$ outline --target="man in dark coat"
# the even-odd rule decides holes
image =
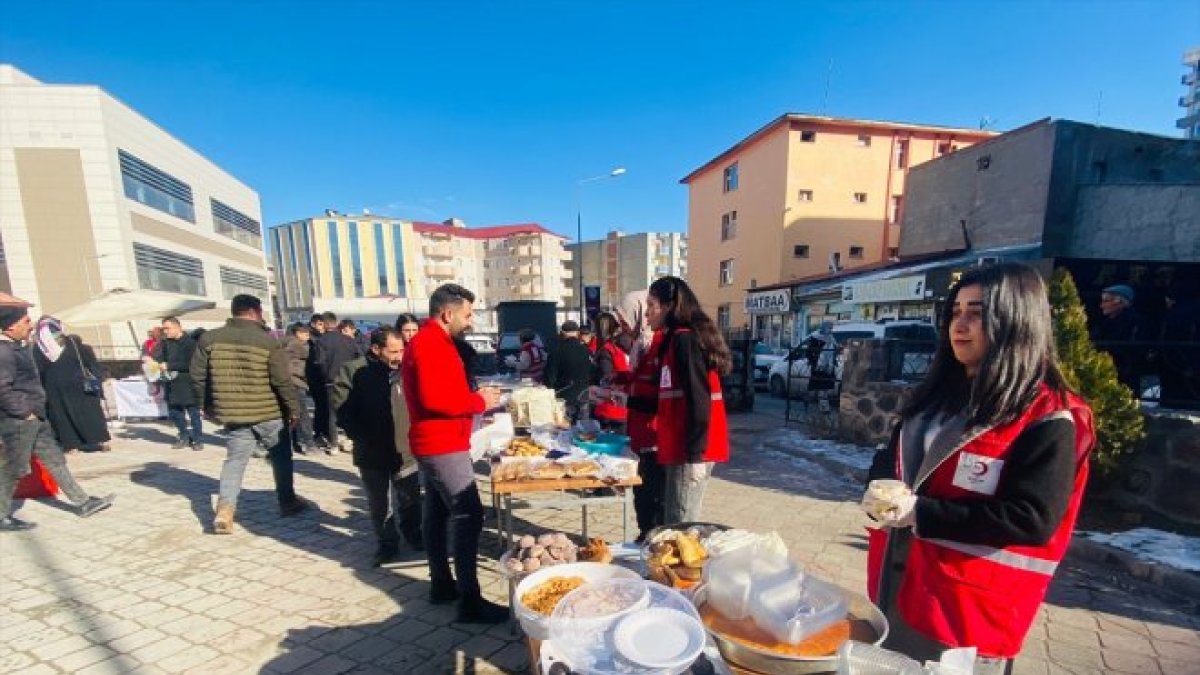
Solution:
[[[317,446],[325,449],[331,455],[335,446],[341,448],[338,442],[335,412],[331,404],[330,395],[338,374],[345,363],[360,355],[354,340],[338,330],[338,318],[333,312],[327,312],[323,314],[324,332],[310,341],[310,358],[314,364],[313,373],[315,379],[309,379],[310,391],[316,405],[314,424],[314,430],[317,437]]]
[[[423,550],[421,539],[419,490],[414,494],[401,472],[402,460],[396,441],[391,391],[400,375],[400,367],[404,352],[404,343],[399,333],[391,327],[385,326],[372,331],[370,349],[365,359],[351,360],[343,370],[332,396],[336,403],[337,421],[353,442],[353,462],[358,468],[367,493],[370,516],[378,539],[378,548],[373,562],[377,566],[391,561],[398,552],[401,533],[411,548]]]
[[[571,319],[562,324],[559,340],[547,362],[544,378],[545,385],[558,392],[558,396],[565,401],[569,416],[574,420],[577,416],[581,395],[588,389],[592,378],[593,364],[590,351],[579,339],[579,324]]]
[[[1129,285],[1119,284],[1102,289],[1100,305],[1101,315],[1093,328],[1091,337],[1099,349],[1106,351],[1112,356],[1119,380],[1130,388],[1135,398],[1140,398],[1142,393],[1140,381],[1144,365],[1145,347],[1128,343],[1152,339],[1142,315],[1134,308],[1135,292]]]
[[[196,344],[192,337],[185,333],[178,318],[169,316],[162,321],[162,337],[154,348],[153,359],[160,364],[164,382],[169,415],[178,432],[178,438],[171,446],[175,449],[201,450],[202,421],[199,407],[194,397],[192,379],[189,370]]]

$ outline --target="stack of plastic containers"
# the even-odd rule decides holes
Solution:
[[[713,559],[705,566],[704,579],[708,594],[708,604],[729,619],[740,620],[748,617],[779,641],[796,644],[847,616],[847,604],[841,593],[833,586],[806,575],[784,556],[753,544],[738,548]]]

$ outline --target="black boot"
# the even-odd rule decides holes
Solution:
[[[458,599],[459,597],[455,581],[452,579],[447,580],[437,580],[431,581],[431,587],[428,601],[432,604],[448,604]]]
[[[373,566],[378,567],[385,565],[395,560],[399,552],[397,544],[380,544],[375,554],[373,561]]]
[[[508,608],[491,602],[479,595],[468,597],[460,599],[458,606],[457,622],[463,623],[496,624],[502,623],[508,620],[510,616]]]

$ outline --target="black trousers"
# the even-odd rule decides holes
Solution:
[[[663,524],[665,481],[665,469],[657,462],[657,452],[641,452],[639,456],[638,474],[642,480],[642,485],[634,487],[634,506],[638,528],[642,536],[651,530]]]
[[[421,536],[421,511],[419,474],[415,472],[402,478],[390,470],[358,467],[367,494],[369,515],[381,547],[398,547],[401,532],[410,540],[419,540]]]
[[[330,392],[332,385],[319,384],[312,387],[310,391],[313,398],[315,407],[313,425],[313,430],[316,437],[326,439],[330,445],[337,445],[337,432],[336,419],[331,408]]]

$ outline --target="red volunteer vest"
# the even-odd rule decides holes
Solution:
[[[610,355],[614,364],[615,380],[619,380],[623,376],[627,376],[629,372],[628,356],[610,340],[601,349]],[[598,418],[613,421],[624,421],[627,417],[627,409],[614,401],[602,401],[595,406],[594,414]]]
[[[931,498],[974,499],[993,493],[1000,478],[989,480],[988,472],[999,471],[1003,477],[1003,463],[1015,439],[1030,425],[1047,419],[1067,417],[1075,423],[1077,467],[1067,511],[1052,537],[1043,545],[993,547],[913,536],[896,602],[904,619],[921,634],[952,647],[977,647],[981,656],[1011,658],[1018,654],[1057,567],[1069,545],[1089,472],[1088,456],[1095,442],[1091,411],[1081,399],[1071,394],[1067,406],[1045,386],[1028,410],[1015,421],[986,430],[949,455],[914,491]],[[886,530],[872,531],[870,559],[877,567],[884,559],[880,547],[886,545]],[[915,478],[902,476],[903,447],[897,449],[896,477],[909,483]],[[868,578],[879,579],[880,569],[869,570]]]
[[[642,354],[632,373],[632,377],[628,388],[627,411],[627,432],[630,437],[631,449],[636,452],[656,447],[657,441],[656,418],[658,400],[659,352],[663,333],[657,330],[653,335],[650,345]]]
[[[687,405],[680,384],[686,373],[675,373],[675,353],[674,340],[671,340],[659,365],[657,432],[658,464],[663,465],[679,465],[687,463]],[[714,369],[709,369],[707,375],[710,397],[710,412],[706,446],[703,456],[704,462],[726,462],[729,456],[728,429],[719,375]],[[676,329],[676,333],[688,332],[687,329]]]
[[[543,374],[545,366],[545,351],[537,346],[534,342],[528,342],[521,345],[521,352],[530,354],[530,369],[521,372],[522,377],[528,378],[537,383],[543,382]]]

